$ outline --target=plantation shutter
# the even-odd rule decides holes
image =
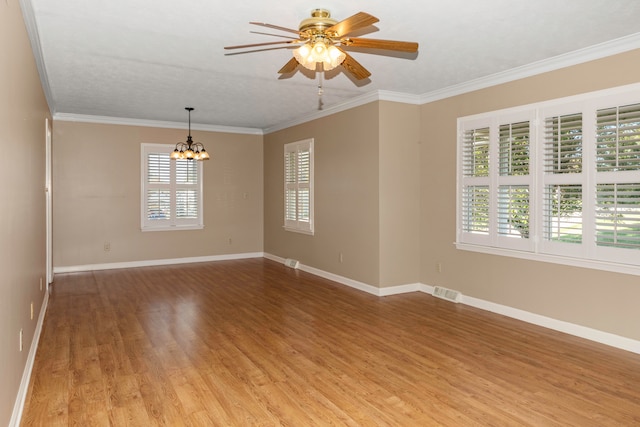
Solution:
[[[463,233],[470,233],[484,235],[488,235],[490,224],[489,219],[490,205],[489,182],[489,167],[490,127],[485,127],[468,129],[463,132],[462,149],[462,172],[463,176],[461,226]]]
[[[547,118],[545,122],[545,133],[544,152],[545,172],[554,174],[571,173],[582,173],[582,113],[566,115]]]
[[[456,247],[465,250],[524,258],[599,269],[640,274],[640,83],[591,93],[462,117],[457,119]]]
[[[176,175],[176,218],[183,219],[198,219],[199,210],[198,171],[199,162],[191,160],[180,159],[175,161]]]
[[[170,160],[170,154],[174,149],[173,145],[150,144],[142,144],[142,181],[143,185],[142,218],[142,230],[176,229],[183,228],[202,228],[202,168],[201,163],[193,160]]]
[[[285,228],[292,231],[296,231],[308,233],[313,233],[313,140],[311,139],[285,145],[284,159],[285,171],[284,169],[285,180],[284,197],[285,201],[284,214]]]
[[[497,195],[497,234],[499,238],[506,239],[501,244],[517,249],[526,248],[530,234],[530,191],[532,180],[530,173],[530,120],[507,123],[503,123],[498,126],[498,136]]]
[[[640,104],[622,106],[597,110],[596,141],[596,202],[595,213],[596,245],[606,247],[632,249],[640,249]]]
[[[543,237],[545,241],[556,243],[582,244],[583,238],[583,121],[582,113],[572,113],[563,115],[556,115],[546,118],[544,122],[544,135],[543,144],[544,152],[543,179],[544,183],[543,198]],[[559,247],[554,250],[566,254],[566,248]]]
[[[147,221],[171,221],[171,216],[170,159],[168,154],[160,153],[147,153],[146,193],[145,217]]]

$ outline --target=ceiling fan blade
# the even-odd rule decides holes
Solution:
[[[344,60],[341,65],[349,72],[358,80],[361,80],[369,77],[372,74],[366,69],[351,56],[343,51],[346,55]]]
[[[264,43],[247,44],[243,45],[227,46],[223,48],[225,49],[235,49],[244,48],[255,47],[272,45],[281,44],[291,44],[298,43],[301,41],[297,39],[296,40],[288,41],[262,42]]]
[[[250,24],[255,25],[266,27],[283,31],[294,33],[299,35],[301,33],[297,30],[296,30],[271,24],[258,22],[250,22]]]
[[[230,52],[224,54],[224,56],[230,56],[241,55],[258,52],[263,52],[275,50],[286,49],[290,49],[294,46],[279,46],[275,47],[267,47],[259,49],[254,49],[238,51]]]
[[[325,31],[328,33],[335,32],[339,36],[343,36],[349,33],[359,29],[364,28],[373,24],[379,21],[379,19],[371,15],[364,12],[359,12],[354,15],[330,27]]]
[[[410,42],[389,40],[372,39],[362,38],[344,38],[340,40],[342,46],[389,50],[415,53],[418,49],[418,43],[414,42]]]
[[[270,33],[255,31],[248,31],[253,34],[266,35],[276,37],[285,38],[293,40],[297,40],[298,38],[299,37],[294,37],[278,34]]]
[[[287,74],[292,72],[297,68],[298,62],[295,57],[293,57],[277,72],[280,74]]]

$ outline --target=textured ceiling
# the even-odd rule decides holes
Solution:
[[[277,72],[292,56],[291,49],[265,50],[251,53],[226,56],[223,46],[285,40],[280,37],[250,33],[254,31],[285,35],[289,34],[248,24],[254,20],[295,29],[316,8],[327,8],[335,19],[342,20],[361,10],[381,19],[376,25],[355,35],[366,37],[419,42],[418,55],[381,55],[352,50],[352,56],[373,74],[369,79],[357,82],[349,78],[341,68],[326,73],[322,100],[325,111],[365,98],[382,94],[419,100],[432,94],[473,81],[477,81],[567,54],[579,63],[580,52],[627,50],[640,47],[640,1],[636,0],[420,0],[373,1],[369,0],[270,1],[162,0],[21,0],[49,103],[56,117],[81,115],[169,122],[186,122],[185,106],[196,107],[191,117],[194,124],[267,130],[319,113],[318,78],[302,70],[282,79]]]

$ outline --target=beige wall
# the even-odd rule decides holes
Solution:
[[[420,240],[419,228],[420,224],[420,106],[388,102],[379,102],[379,208],[380,222],[379,226],[380,240],[380,287],[418,283],[419,278]]]
[[[192,130],[193,139],[203,143],[213,158],[204,163],[203,186],[205,228],[201,230],[146,232],[140,231],[141,187],[140,143],[160,143],[173,144],[186,139],[187,129],[168,129],[147,127],[56,121],[54,125],[53,146],[54,211],[53,221],[54,268],[116,263],[256,252],[262,252],[263,221],[262,212],[262,137],[258,135],[245,135]],[[110,252],[103,251],[106,242],[110,243]]]
[[[457,117],[572,95],[640,81],[637,64],[640,64],[640,49],[631,52],[439,101],[422,106],[421,117],[422,132],[421,183],[422,220],[421,225],[421,282],[430,285],[440,285],[460,290],[463,294],[633,339],[640,340],[640,311],[637,306],[640,299],[640,277],[531,261],[507,257],[485,255],[454,249],[456,206],[455,200],[456,182],[456,121]],[[436,265],[442,262],[442,273],[437,272]]]
[[[40,280],[46,281],[45,236],[45,119],[50,116],[39,78],[18,1],[0,2],[0,48],[3,58],[0,64],[0,148],[4,154],[0,158],[0,265],[0,367],[0,425],[8,425],[26,364],[28,354],[34,335],[37,320],[45,295],[40,289]],[[24,351],[19,351],[19,330],[24,330]],[[34,303],[35,317],[30,319],[30,302]]]
[[[379,285],[379,134],[378,103],[372,103],[266,135],[264,139],[265,197],[265,252],[285,258],[296,258],[303,264],[375,286]],[[315,235],[311,236],[283,230],[283,144],[314,137],[315,197]],[[339,253],[343,253],[343,263],[339,259]]]
[[[357,108],[296,126],[265,136],[265,252],[285,258],[294,258],[309,266],[378,287],[417,283],[419,276],[419,112],[419,106],[387,102],[374,102]],[[309,236],[283,230],[283,144],[313,137],[315,142],[315,236]]]

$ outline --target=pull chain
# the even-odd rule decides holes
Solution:
[[[318,94],[319,98],[318,103],[318,110],[322,110],[323,108],[323,103],[322,98],[324,90],[323,89],[323,77],[324,71],[320,71],[319,75],[318,90]]]

